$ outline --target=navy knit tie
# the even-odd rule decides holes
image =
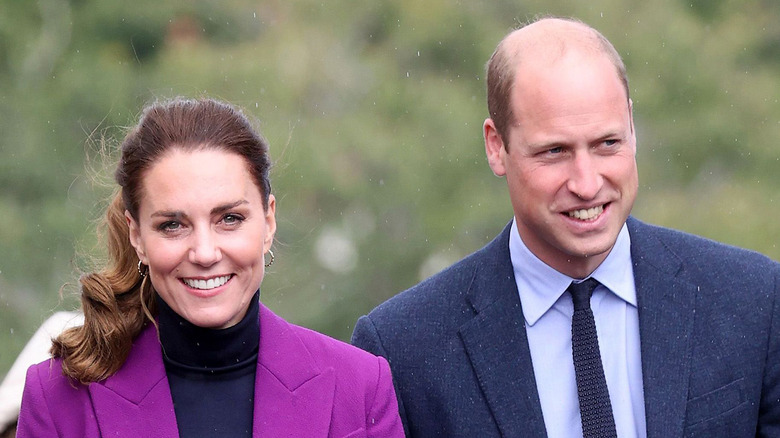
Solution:
[[[594,316],[590,306],[590,300],[593,290],[600,284],[597,280],[591,278],[580,283],[573,283],[566,289],[572,296],[574,307],[574,312],[572,320],[572,348],[583,433],[583,438],[602,438],[617,437],[613,415],[599,348]]]

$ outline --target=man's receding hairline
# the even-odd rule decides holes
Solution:
[[[520,62],[529,57],[542,56],[539,61],[550,62],[565,54],[569,49],[591,51],[595,54],[607,55],[608,48],[604,47],[604,43],[597,30],[580,21],[573,19],[554,17],[546,17],[514,30],[499,43],[497,54],[512,66],[515,74]]]

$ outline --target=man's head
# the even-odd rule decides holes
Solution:
[[[589,275],[604,259],[612,248],[634,202],[638,185],[635,157],[636,142],[626,76],[622,61],[610,43],[593,29],[577,21],[547,18],[536,22],[510,33],[498,46],[488,65],[488,98],[491,117],[484,122],[485,147],[491,168],[496,175],[506,177],[518,229],[523,242],[540,259],[562,273],[579,278]]]
[[[579,38],[581,42],[606,56],[613,64],[625,90],[627,98],[630,98],[626,69],[621,57],[615,48],[601,33],[581,22],[574,19],[565,18],[545,18],[512,32],[501,41],[487,63],[487,99],[489,115],[494,122],[499,133],[505,141],[507,130],[514,119],[514,115],[510,99],[518,66],[523,62],[534,62],[534,59],[520,59],[525,53],[529,45],[534,45],[540,48],[562,51],[566,49],[566,45],[571,43],[568,37]],[[565,31],[541,36],[540,40],[528,41],[525,31],[537,26],[542,27],[548,26],[548,21],[550,26],[570,27],[570,34]]]

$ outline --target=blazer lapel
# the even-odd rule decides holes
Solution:
[[[654,229],[630,217],[628,222],[637,295],[640,329],[641,353],[647,432],[649,438],[681,437],[683,433],[683,423],[685,417],[691,357],[691,342],[695,301],[698,290],[697,286],[676,277],[682,266],[682,260],[668,249],[656,236]]]
[[[138,437],[178,437],[178,431],[173,404],[162,358],[162,354],[155,327],[150,324],[136,339],[126,362],[118,372],[104,381],[90,384],[89,389],[98,425],[102,436],[137,438]]]
[[[255,399],[253,436],[328,436],[335,390],[335,375],[332,368],[321,368],[295,332],[293,327],[261,304],[260,311],[260,342],[255,387]]]
[[[481,388],[502,435],[506,437],[546,437],[546,433],[528,345],[521,306],[509,254],[508,243],[510,225],[483,250],[483,259],[475,271],[468,298],[476,314],[469,322],[461,326],[459,333]]]

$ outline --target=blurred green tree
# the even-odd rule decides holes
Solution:
[[[485,160],[480,128],[486,115],[483,68],[497,42],[509,29],[540,14],[576,16],[602,31],[622,52],[628,68],[638,134],[641,191],[634,213],[642,219],[752,248],[778,258],[780,231],[773,223],[780,206],[777,198],[780,130],[780,19],[780,3],[766,0],[736,2],[601,0],[578,4],[567,1],[454,0],[358,2],[281,1],[101,2],[94,0],[0,0],[0,259],[0,376],[35,328],[56,308],[74,308],[78,270],[90,268],[90,256],[101,253],[93,233],[110,187],[112,164],[101,161],[100,148],[113,148],[147,102],[173,96],[211,96],[235,103],[257,118],[260,129],[270,141],[276,162],[272,176],[278,207],[277,260],[263,283],[262,300],[289,319],[346,340],[357,317],[378,303],[483,245],[512,217],[504,182],[492,176]]]

